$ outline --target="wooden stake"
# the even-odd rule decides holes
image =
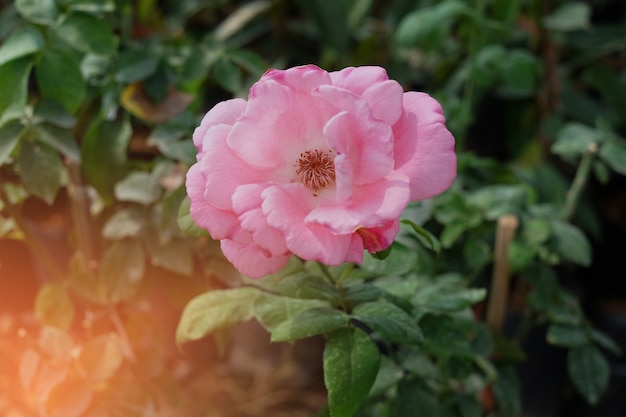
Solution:
[[[509,283],[510,279],[509,274],[508,249],[518,226],[518,219],[513,215],[503,215],[498,219],[494,255],[494,264],[492,274],[492,279],[487,310],[487,315],[486,320],[489,327],[495,332],[501,332],[504,319],[507,310],[509,290]]]

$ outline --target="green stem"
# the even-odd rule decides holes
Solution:
[[[572,183],[566,194],[565,201],[563,208],[563,216],[565,220],[570,220],[575,212],[576,206],[590,174],[591,168],[597,152],[597,145],[594,143],[589,144],[587,151],[583,155]]]
[[[464,88],[460,114],[460,118],[462,125],[461,132],[457,138],[457,149],[463,149],[463,143],[465,139],[465,131],[472,121],[472,108],[476,87],[472,77],[472,73],[476,56],[483,44],[483,39],[484,27],[479,27],[477,22],[471,33],[468,48],[468,61],[469,67],[466,82]],[[485,15],[485,0],[479,0],[476,5],[475,16],[478,21],[483,22]]]
[[[329,281],[330,283],[335,284],[336,282],[335,278],[333,276],[328,269],[326,265],[320,262],[317,262],[318,265],[321,271],[324,275]]]

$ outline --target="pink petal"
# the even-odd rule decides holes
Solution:
[[[288,87],[295,92],[305,94],[309,94],[316,88],[324,84],[330,84],[331,80],[329,74],[317,66],[313,65],[305,65],[286,69],[288,70],[268,70],[261,80],[272,79]]]
[[[254,243],[274,256],[283,255],[288,253],[283,234],[278,230],[269,225],[266,218],[261,209],[262,200],[261,194],[265,187],[257,184],[239,186],[232,198],[235,212],[239,214],[239,218],[242,228],[250,233]]]
[[[290,167],[302,151],[320,146],[324,141],[322,130],[326,116],[321,114],[314,98],[309,95],[297,94],[288,87],[270,79],[255,84],[251,89],[250,96],[246,110],[235,125],[228,139],[228,143],[241,159],[254,166],[262,168],[271,168]]]
[[[186,187],[188,195],[190,199],[190,214],[195,223],[208,231],[213,239],[217,240],[229,237],[239,228],[239,222],[237,216],[232,212],[218,209],[209,203],[204,197],[204,193],[206,182],[201,166],[198,162],[190,168],[187,174]]]
[[[237,156],[227,145],[226,138],[232,128],[226,125],[218,125],[209,129],[206,136],[212,139],[211,146],[206,148],[204,156],[199,163],[206,179],[205,198],[216,207],[225,210],[233,210],[231,197],[239,185],[268,181],[271,173],[258,170],[248,165]]]
[[[383,82],[375,84],[365,90],[362,97],[367,103],[374,116],[378,119],[383,121],[391,126],[397,122],[403,112],[403,87],[397,82],[392,80],[388,80]]]
[[[307,260],[315,260],[328,265],[337,265],[343,262],[351,244],[351,234],[341,235],[332,234],[326,227],[316,224],[305,223],[305,218],[315,203],[315,199],[307,188],[299,184],[284,184],[284,185],[268,187],[263,193],[263,212],[267,217],[268,223],[282,232],[285,237],[286,244],[289,250],[301,258]]]
[[[371,253],[375,253],[387,249],[393,242],[399,231],[399,219],[394,219],[382,226],[374,228],[366,228],[360,229],[356,232],[362,237],[365,248]]]
[[[394,165],[393,152],[393,135],[389,126],[373,118],[367,109],[362,108],[358,114],[342,112],[330,119],[326,125],[324,131],[330,145],[340,154],[345,154],[353,166],[353,184],[365,184],[380,180],[390,172]]]
[[[363,238],[357,233],[353,233],[351,236],[351,244],[345,259],[344,262],[348,262],[361,264],[363,261],[364,251],[364,247]]]
[[[335,72],[331,72],[330,75],[333,85],[349,90],[357,95],[361,95],[370,87],[375,84],[388,80],[388,76],[386,71],[384,68],[376,66],[362,66],[358,67],[349,67]]]
[[[408,178],[401,173],[391,173],[389,178],[370,184],[354,187],[353,197],[349,206],[324,206],[313,209],[305,218],[305,222],[319,224],[325,226],[333,233],[342,234],[351,233],[360,228],[368,228],[377,227],[399,217],[409,201],[410,192]]]
[[[224,255],[234,266],[241,273],[251,278],[261,278],[267,275],[277,272],[286,265],[290,255],[272,256],[262,249],[257,246],[253,243],[239,243],[229,239],[221,240],[221,249]]]
[[[445,119],[441,106],[435,99],[424,93],[410,92],[404,94],[404,108],[407,113],[394,128],[395,140],[396,169],[405,174],[411,179],[411,200],[420,200],[430,198],[446,190],[451,184],[456,176],[456,155],[454,151],[454,138],[445,125]],[[406,154],[410,154],[410,158],[404,158]]]
[[[218,103],[206,113],[198,127],[194,131],[192,139],[195,146],[199,149],[200,153],[203,152],[203,142],[208,129],[213,126],[220,124],[233,125],[237,119],[243,112],[246,105],[246,101],[240,98],[235,98]]]

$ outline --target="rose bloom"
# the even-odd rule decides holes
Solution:
[[[410,201],[427,199],[447,190],[456,176],[456,156],[454,152],[454,138],[447,128],[440,104],[428,94],[417,92],[405,92],[398,82],[390,80],[384,68],[371,66],[351,67],[335,72],[326,72],[313,64],[284,70],[269,70],[250,88],[248,100],[237,98],[221,102],[209,111],[194,132],[193,141],[198,150],[197,161],[188,171],[186,185],[191,204],[190,214],[198,225],[208,230],[213,238],[221,241],[222,253],[241,273],[256,279],[280,270],[292,255],[330,265],[338,265],[345,262],[362,263],[364,250],[373,253],[389,248],[398,233],[400,215]]]

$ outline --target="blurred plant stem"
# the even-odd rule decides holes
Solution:
[[[462,129],[460,129],[460,133],[456,135],[457,149],[464,149],[464,144],[467,127],[472,123],[474,111],[473,104],[476,87],[472,74],[476,57],[479,51],[482,47],[484,43],[483,28],[474,25],[469,41],[468,56],[469,69],[468,76],[464,88],[460,114]],[[485,20],[485,0],[478,0],[476,4],[475,15],[476,22],[481,22]]]
[[[566,194],[565,201],[563,208],[563,215],[564,219],[570,221],[574,213],[581,194],[587,182],[598,149],[596,143],[590,143],[586,151],[582,156],[581,160],[571,185]]]

